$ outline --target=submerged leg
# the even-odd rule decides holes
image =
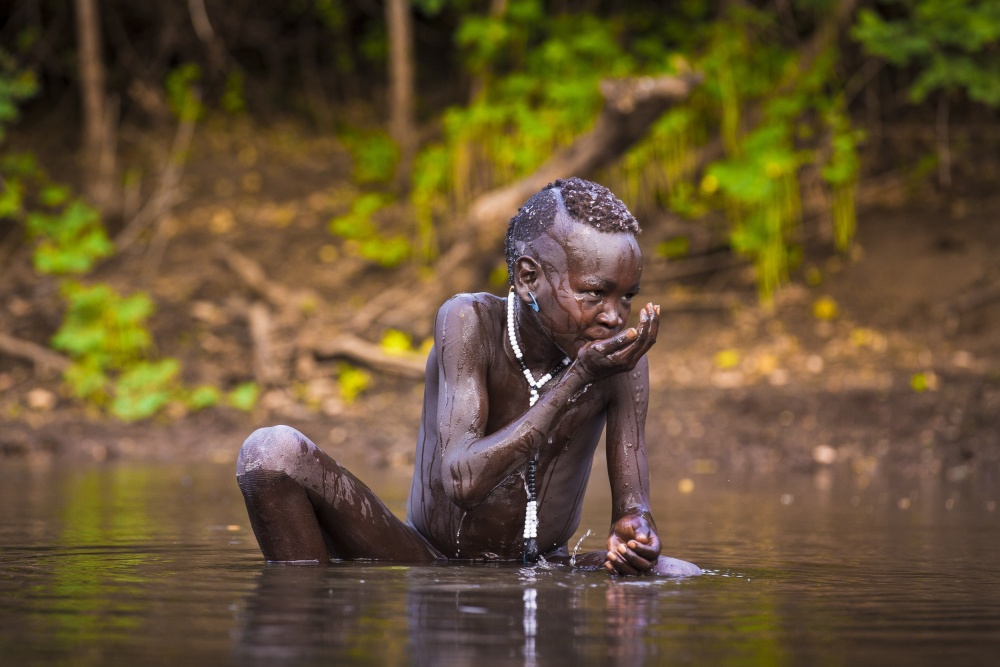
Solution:
[[[287,474],[268,470],[253,470],[237,475],[237,480],[244,497],[251,525],[265,559],[269,561],[308,561],[327,562],[330,557],[315,511],[306,491]]]
[[[383,504],[371,490],[298,431],[285,425],[256,430],[242,446],[237,463],[237,479],[244,496],[253,529],[265,558],[270,561],[314,560],[324,562],[331,557],[348,559],[359,558],[413,562],[428,562],[442,558],[441,554],[414,529],[401,521]]]

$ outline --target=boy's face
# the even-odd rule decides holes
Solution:
[[[548,231],[531,243],[537,254],[537,260],[543,268],[543,275],[539,277],[535,294],[540,310],[536,316],[558,346],[572,358],[589,342],[610,337],[622,331],[627,325],[633,297],[638,293],[642,269],[642,255],[634,234],[603,232],[585,224],[578,223],[565,216],[560,216]]]

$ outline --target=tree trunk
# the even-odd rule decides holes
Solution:
[[[225,47],[221,39],[213,28],[206,9],[204,0],[188,0],[188,8],[193,28],[197,36],[206,46],[208,53],[208,60],[213,75],[220,75],[224,72],[226,64],[226,56]]]
[[[105,96],[105,73],[101,50],[100,20],[98,11],[97,0],[76,0],[78,45],[79,51],[79,70],[83,115],[83,184],[87,199],[103,213],[108,214],[117,212],[115,148],[116,104],[109,104]]]
[[[400,149],[400,158],[396,173],[396,182],[399,189],[408,181],[416,146],[416,134],[414,116],[414,53],[412,17],[408,0],[386,0],[385,11],[389,42],[389,133]]]

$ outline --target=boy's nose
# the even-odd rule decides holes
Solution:
[[[624,317],[615,303],[610,301],[605,303],[601,311],[597,317],[597,321],[602,325],[613,329],[620,328],[624,322]]]

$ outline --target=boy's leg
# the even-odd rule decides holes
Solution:
[[[237,464],[237,479],[245,500],[251,524],[265,558],[270,561],[310,560],[324,562],[331,557],[348,559],[359,558],[426,563],[444,557],[416,531],[393,515],[371,490],[298,431],[285,425],[256,430],[242,445]]]

